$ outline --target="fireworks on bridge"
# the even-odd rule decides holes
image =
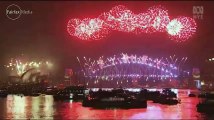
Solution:
[[[119,31],[123,32],[139,34],[143,33],[166,32],[172,40],[174,40],[178,42],[182,42],[187,40],[191,38],[196,31],[196,23],[192,18],[183,16],[170,20],[170,17],[167,10],[161,6],[155,6],[151,7],[145,12],[137,14],[134,13],[126,7],[122,5],[119,5],[114,7],[108,12],[101,13],[101,15],[96,18],[90,19],[91,18],[86,18],[82,20],[76,18],[74,19],[69,20],[68,24],[67,25],[67,29],[68,33],[72,36],[74,36],[82,40],[99,40],[104,38],[112,31]]]
[[[134,55],[130,55],[123,53],[122,54],[109,57],[102,56],[95,60],[91,59],[93,58],[88,58],[84,57],[81,59],[77,57],[77,59],[80,65],[82,70],[81,70],[86,78],[89,79],[95,80],[95,85],[99,80],[103,80],[110,81],[115,79],[118,80],[125,80],[120,82],[122,82],[126,81],[128,79],[142,79],[146,80],[146,81],[150,79],[155,80],[176,79],[177,79],[179,75],[182,70],[182,66],[186,63],[187,57],[179,58],[174,55],[175,56],[171,56],[168,58],[152,58],[146,55],[140,56]]]

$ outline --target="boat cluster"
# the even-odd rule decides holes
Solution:
[[[70,86],[63,89],[59,89],[47,87],[46,89],[38,88],[40,87],[30,86],[18,86],[14,88],[3,89],[0,90],[0,97],[5,97],[9,94],[17,94],[23,96],[38,96],[42,94],[51,95],[53,95],[55,101],[56,100],[75,100],[82,101],[82,105],[85,107],[104,108],[112,107],[127,108],[146,108],[147,106],[147,101],[152,101],[155,103],[165,104],[170,105],[174,105],[179,103],[181,101],[177,98],[177,94],[173,92],[170,88],[165,88],[161,90],[163,91],[151,91],[142,88],[140,91],[136,92],[121,88],[106,90],[99,89],[98,91],[93,91],[90,89],[86,89],[86,87],[84,86]]]
[[[110,91],[101,90],[101,89],[96,92],[90,91],[89,92],[89,93],[85,98],[83,101],[82,105],[85,107],[103,108],[110,107],[128,108],[146,108],[147,106],[147,100],[144,98],[141,99],[139,98],[134,94],[128,91],[121,89],[114,89]]]
[[[165,88],[161,90],[163,91],[151,91],[142,88],[140,91],[136,92],[121,88],[106,90],[99,89],[98,91],[93,91],[90,89],[88,89],[84,86],[70,86],[63,89],[58,89],[54,87],[43,87],[36,85],[18,85],[16,86],[9,86],[6,88],[1,88],[0,91],[0,98],[5,98],[9,94],[13,94],[23,96],[38,96],[43,94],[46,95],[53,95],[55,101],[56,100],[73,100],[82,101],[82,106],[86,107],[101,108],[110,108],[114,107],[125,108],[146,108],[147,106],[147,101],[152,101],[155,103],[170,105],[174,105],[178,104],[182,101],[176,97],[178,95],[169,88]],[[196,107],[198,112],[208,113],[212,113],[213,110],[214,112],[214,92],[204,92],[199,94],[198,97],[200,100]],[[196,97],[197,95],[195,94],[190,92],[189,97]]]
[[[197,96],[200,98],[200,102],[198,103],[196,107],[197,107],[197,111],[200,112],[204,113],[213,114],[214,108],[214,92],[204,92],[206,93],[202,93]]]
[[[114,89],[110,91],[105,91],[100,89],[100,90],[96,92],[90,91],[88,95],[85,98],[82,105],[86,107],[93,107],[98,108],[111,107],[130,108],[146,108],[147,106],[147,101],[150,100],[151,100],[156,103],[172,105],[178,104],[181,101],[177,99],[177,95],[172,91],[168,87],[167,89],[163,89],[162,92],[156,91],[149,91],[146,89],[141,89],[141,91],[139,92],[133,92],[126,90],[119,88],[121,89]]]
[[[209,113],[213,114],[214,108],[214,91],[199,91],[201,92],[197,95],[196,93],[191,93],[190,92],[189,97],[197,97],[199,98],[199,102],[196,106],[197,110],[197,112],[206,113],[211,114]]]

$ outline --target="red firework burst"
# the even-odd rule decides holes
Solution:
[[[137,33],[138,34],[143,32],[144,33],[162,32],[164,32],[166,30],[166,26],[169,22],[170,21],[167,10],[166,11],[163,7],[159,6],[154,6],[150,8],[149,8],[147,12],[138,14],[136,17],[136,23],[138,23],[134,25],[136,25],[135,33]]]
[[[166,26],[170,21],[169,17],[168,12],[166,9],[161,6],[154,6],[148,9],[148,13],[150,16],[149,24],[151,29],[151,32],[164,32],[166,30]]]
[[[101,39],[107,35],[109,31],[108,26],[105,25],[103,20],[98,19],[98,18],[93,19],[85,18],[87,19],[83,19],[82,21],[78,19],[73,19],[69,20],[67,27],[67,31],[68,31],[70,35],[78,37],[79,39],[86,40],[97,40]]]
[[[130,10],[124,6],[120,5],[119,5],[114,7],[108,12],[103,13],[97,18],[91,19],[87,18],[82,20],[78,19],[73,19],[69,20],[67,27],[67,31],[71,36],[75,36],[83,40],[99,40],[107,36],[111,30],[114,30],[124,32],[140,34],[141,33],[165,32],[169,34],[170,38],[179,42],[185,41],[188,39],[195,33],[196,29],[196,25],[195,21],[191,18],[187,17],[179,17],[170,21],[169,17],[168,12],[166,9],[161,6],[154,6],[148,9],[145,13],[135,14]]]
[[[99,17],[101,19],[108,25],[109,25],[112,30],[115,30],[125,32],[132,32],[135,28],[135,23],[134,18],[135,20],[135,15],[131,12],[133,11],[128,10],[125,6],[119,5],[120,6],[113,7],[109,12],[101,14]]]
[[[170,21],[170,22],[167,26],[167,31],[171,39],[176,41],[178,42],[182,42],[188,40],[196,31],[196,23],[192,18],[186,17],[179,17],[177,18],[176,18]]]

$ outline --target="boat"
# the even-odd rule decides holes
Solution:
[[[146,98],[149,100],[153,100],[158,96],[160,95],[160,92],[158,91],[148,91],[148,94]]]
[[[68,87],[67,87],[62,90],[61,90],[55,94],[53,96],[55,100],[71,100],[69,99],[78,100],[82,100],[85,96],[85,90],[86,90],[85,86],[70,86]]]
[[[198,103],[196,107],[197,107],[197,111],[200,112],[205,113],[209,113],[213,114],[214,108],[214,92],[209,92],[211,93],[206,93],[204,99],[203,99]]]
[[[181,100],[177,98],[177,94],[170,90],[172,89],[168,88],[164,88],[158,97],[157,95],[153,101],[155,103],[165,104],[170,105],[175,105],[181,102]]]
[[[147,106],[147,101],[144,99],[138,99],[134,96],[129,95],[121,89],[117,89],[119,90],[105,91],[100,90],[96,92],[90,92],[90,93],[83,101],[82,105],[85,107],[102,108],[116,108],[146,108]]]
[[[137,97],[146,99],[147,100],[154,100],[158,95],[159,97],[160,93],[159,91],[149,91],[146,89],[142,88],[137,96]]]
[[[171,88],[166,88],[162,89],[162,94],[163,94],[168,97],[173,98],[177,98],[177,94],[172,91]]]
[[[197,106],[197,110],[198,112],[207,113],[213,113],[214,109],[214,100],[207,100],[203,102],[198,104],[197,104],[196,108]]]

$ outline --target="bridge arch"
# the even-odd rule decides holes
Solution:
[[[165,60],[156,58],[154,59],[149,57],[145,55],[141,56],[124,54],[122,52],[122,54],[118,56],[114,55],[113,57],[104,57],[102,56],[97,59],[93,60],[90,58],[84,58],[81,62],[79,58],[77,58],[81,66],[82,70],[81,70],[86,78],[92,78],[90,79],[99,78],[104,79],[125,78],[135,78],[133,79],[140,78],[151,78],[158,79],[177,78],[179,75],[179,69],[176,65],[171,63],[167,63]]]

